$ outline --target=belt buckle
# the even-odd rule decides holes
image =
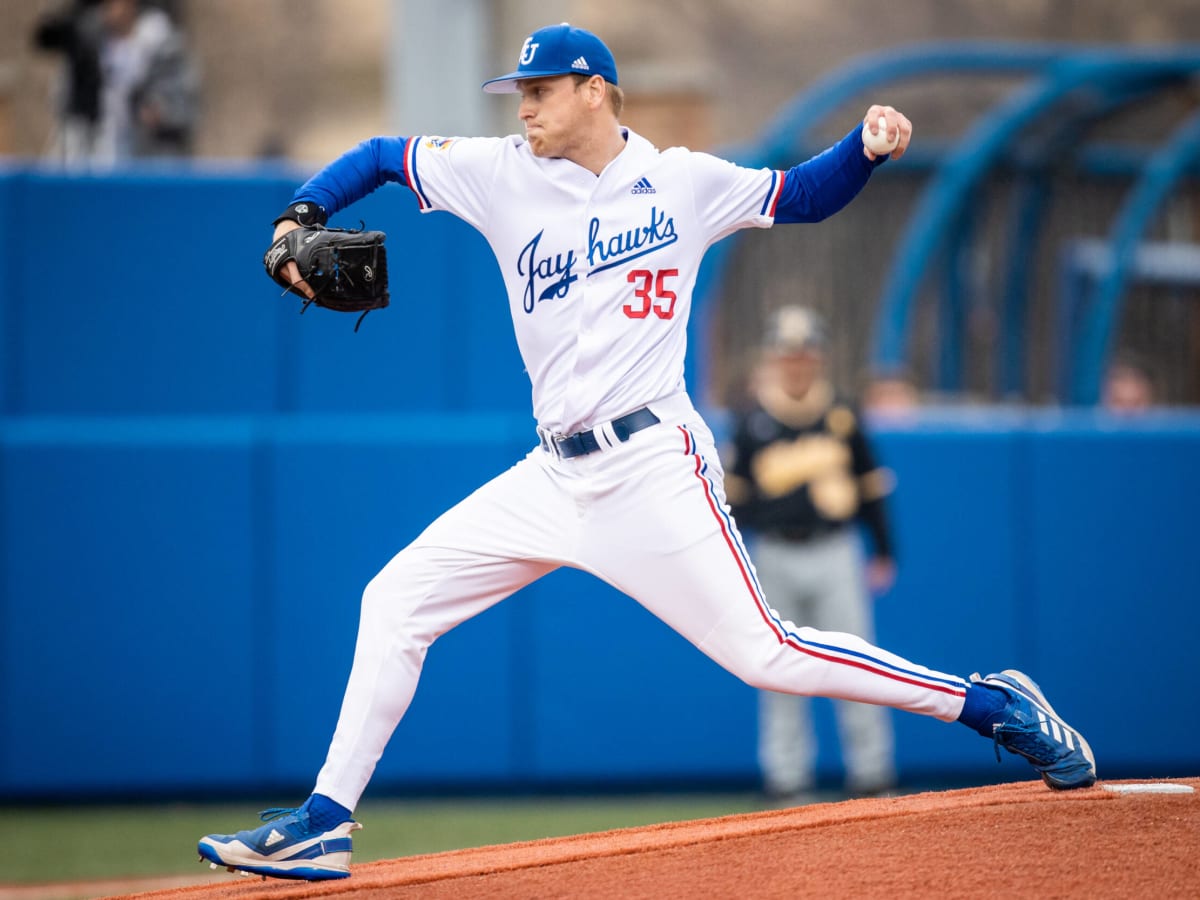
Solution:
[[[561,435],[547,430],[539,426],[537,430],[543,449],[560,459],[564,458],[561,449],[561,443],[566,440],[569,436]]]

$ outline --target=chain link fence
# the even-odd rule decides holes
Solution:
[[[905,376],[927,401],[1057,404],[1066,398],[1062,376],[1070,361],[1064,358],[1062,264],[1063,250],[1079,239],[1105,239],[1148,155],[1169,135],[1171,127],[1197,106],[1190,87],[1149,101],[1103,124],[1099,142],[1085,154],[1057,157],[1045,175],[1043,209],[1031,257],[1014,261],[1023,281],[1024,327],[1016,334],[1006,334],[1005,288],[1013,261],[1013,212],[1024,174],[1015,161],[990,173],[971,196],[969,215],[960,225],[973,229],[964,258],[961,338],[952,349],[942,313],[945,256],[928,272],[912,311]],[[771,311],[786,303],[801,303],[820,311],[830,327],[829,368],[839,390],[858,398],[873,378],[872,363],[881,294],[903,236],[933,173],[930,168],[897,165],[877,171],[863,193],[840,213],[820,224],[782,226],[740,237],[716,297],[707,348],[708,401],[719,406],[739,406],[756,360],[764,324]],[[1113,355],[1133,359],[1149,371],[1160,404],[1200,405],[1200,289],[1195,285],[1133,282],[1129,285],[1113,346]],[[1200,159],[1186,180],[1178,185],[1144,237],[1146,241],[1188,245],[1200,255]],[[946,373],[943,353],[956,348],[960,365]],[[1005,367],[1016,364],[1016,376],[1005,378]]]

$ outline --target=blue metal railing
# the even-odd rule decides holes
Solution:
[[[1184,122],[1152,158],[1142,176],[1132,189],[1110,232],[1111,263],[1106,274],[1097,284],[1083,324],[1081,338],[1077,349],[1070,398],[1074,403],[1095,404],[1099,398],[1103,373],[1128,286],[1135,269],[1135,259],[1148,225],[1193,160],[1200,158],[1200,111]]]
[[[939,376],[945,388],[954,386],[960,374],[963,306],[970,298],[962,283],[962,258],[973,231],[969,220],[970,200],[987,174],[1001,164],[1011,162],[1016,141],[1052,113],[1061,117],[1040,153],[1018,159],[1026,179],[1012,210],[1008,267],[1002,288],[1005,308],[1000,383],[1006,393],[1019,392],[1023,379],[1028,279],[1022,268],[1040,236],[1040,223],[1046,207],[1047,164],[1057,160],[1065,136],[1129,103],[1194,77],[1200,70],[1200,46],[1154,48],[1087,47],[1065,44],[1013,45],[971,42],[916,45],[856,59],[821,79],[785,106],[753,144],[729,149],[722,154],[744,165],[786,167],[818,148],[810,135],[825,118],[862,93],[889,82],[947,74],[1026,75],[1026,83],[996,107],[983,111],[959,143],[944,148],[896,250],[880,299],[871,364],[876,371],[905,370],[914,305],[919,291],[940,253],[946,253],[941,311],[943,345],[939,352]],[[1094,148],[1076,153],[1075,160],[1085,168],[1123,174],[1143,172],[1112,239],[1134,247],[1165,195],[1196,164],[1199,136],[1186,126],[1167,147],[1151,156],[1123,148]],[[1100,286],[1080,349],[1072,398],[1093,398],[1127,282],[1118,270]],[[693,329],[702,332],[712,315],[710,297],[717,293],[736,243],[731,239],[714,246],[698,281]]]

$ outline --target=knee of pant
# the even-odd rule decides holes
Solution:
[[[810,669],[789,663],[780,650],[773,649],[770,654],[749,656],[740,660],[726,668],[751,687],[761,690],[794,695],[811,696],[820,690],[813,680],[815,673]]]
[[[735,670],[735,674],[746,684],[758,690],[793,693],[781,687],[779,680],[770,670],[767,666],[752,661],[748,661]]]
[[[373,629],[387,632],[393,641],[412,645],[424,649],[433,643],[439,633],[438,626],[420,611],[420,600],[411,592],[396,590],[394,580],[376,576],[365,587],[362,594],[360,621],[360,632],[364,629]]]
[[[380,578],[376,575],[365,587],[362,594],[361,603],[364,612],[382,607],[384,604],[386,591],[383,586]]]
[[[386,580],[377,576],[364,587],[361,603],[361,623],[376,627],[385,622],[393,627],[409,618],[409,611],[405,609],[404,600],[388,587]]]

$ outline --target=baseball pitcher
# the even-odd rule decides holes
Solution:
[[[781,618],[764,595],[728,505],[713,437],[684,389],[685,337],[698,269],[707,247],[738,229],[823,220],[851,202],[886,157],[869,150],[861,122],[826,152],[785,171],[743,168],[708,154],[677,148],[662,150],[618,122],[623,100],[612,53],[595,34],[563,24],[538,29],[524,41],[515,70],[485,83],[488,93],[517,93],[524,134],[502,138],[376,137],[353,148],[309,179],[276,222],[275,241],[296,228],[314,227],[389,181],[407,186],[422,211],[449,211],[482,232],[498,261],[518,342],[529,376],[536,429],[528,455],[435,520],[366,585],[352,670],[328,754],[308,801],[296,809],[270,810],[256,829],[202,838],[198,852],[215,865],[276,877],[314,880],[348,877],[354,810],[392,733],[410,704],[427,652],[438,636],[562,565],[585,570],[630,595],[731,673],[760,689],[861,701],[963,723],[1031,762],[1053,789],[1082,788],[1095,782],[1095,760],[1086,742],[1055,713],[1033,680],[1016,671],[966,678],[926,668],[847,634],[821,632]],[[864,118],[873,134],[884,124],[893,159],[907,151],[913,127],[891,107],[873,105]],[[301,295],[318,298],[292,259],[276,269]]]

